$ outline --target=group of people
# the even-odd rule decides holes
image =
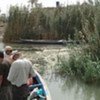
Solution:
[[[0,51],[0,100],[27,100],[27,98],[29,95],[29,89],[27,84],[27,80],[31,77],[35,77],[35,73],[33,67],[32,69],[32,65],[31,61],[27,60],[29,59],[23,58],[22,59],[21,52],[15,51],[13,50],[11,46],[6,46],[4,50],[5,51]]]

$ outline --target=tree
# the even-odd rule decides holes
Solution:
[[[33,7],[33,3],[34,5],[39,1],[37,0],[29,0],[29,4],[30,2],[32,9]]]

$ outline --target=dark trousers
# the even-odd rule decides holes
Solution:
[[[11,86],[2,86],[4,87],[0,87],[0,100],[12,100],[12,90]]]
[[[25,84],[20,87],[18,87],[14,85],[12,87],[13,96],[13,100],[27,100],[27,98],[29,95],[29,89],[27,85]]]

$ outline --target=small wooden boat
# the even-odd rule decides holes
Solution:
[[[15,41],[15,43],[24,44],[55,44],[62,45],[66,44],[66,40],[38,40],[26,39],[20,39],[19,41]]]
[[[35,70],[36,76],[33,80],[34,80],[33,84],[28,86],[30,87],[29,88],[31,92],[30,93],[30,97],[29,95],[28,100],[51,100],[51,98],[50,93],[46,84],[40,74]]]

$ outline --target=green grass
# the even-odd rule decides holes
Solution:
[[[70,59],[68,61],[65,59],[60,59],[59,57],[59,61],[58,64],[59,62],[58,72],[62,75],[66,76],[67,74],[67,76],[76,77],[80,79],[85,82],[90,83],[94,83],[98,81],[99,83],[100,79],[100,62],[99,60],[95,61],[92,60],[90,55],[86,54],[72,54],[71,56],[70,54]]]

